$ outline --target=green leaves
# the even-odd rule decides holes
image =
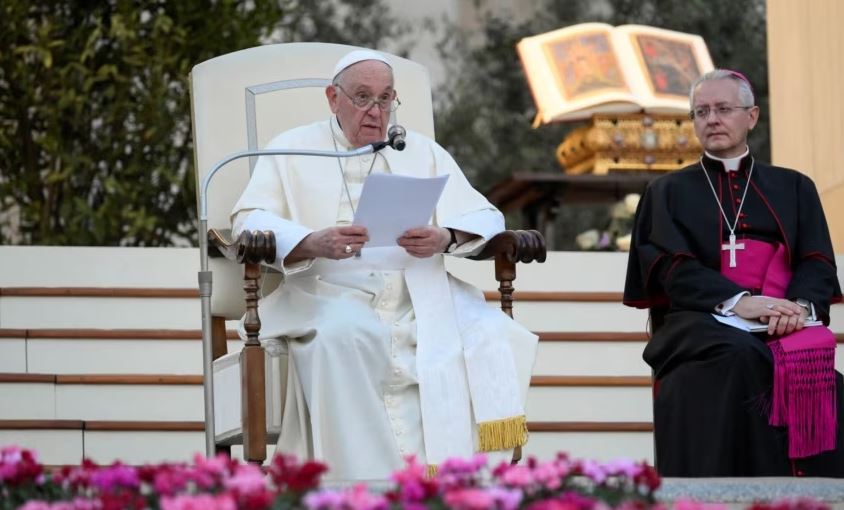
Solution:
[[[5,1],[0,8],[0,243],[31,244],[159,246],[197,242],[188,75],[193,65],[219,55],[265,43],[302,40],[374,45],[396,33],[382,0],[343,0],[336,2],[302,2],[291,0],[183,0],[179,2],[119,0],[92,2],[74,0]],[[354,32],[345,28],[351,19],[356,23]],[[358,20],[362,13],[369,22]]]

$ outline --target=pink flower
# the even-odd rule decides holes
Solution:
[[[359,484],[354,487],[349,491],[343,492],[344,506],[345,509],[354,510],[386,510],[388,507],[388,503],[385,497],[379,494],[370,493],[365,485]]]
[[[237,506],[231,495],[226,493],[215,495],[206,494],[192,495],[182,495],[174,497],[166,497],[161,499],[161,510],[237,510]]]
[[[499,487],[490,487],[487,491],[494,503],[496,509],[501,510],[516,510],[523,499],[523,494],[520,490],[514,489],[507,489]]]
[[[332,510],[338,508],[340,508],[343,501],[342,495],[336,491],[326,489],[312,492],[306,495],[303,501],[306,507],[311,510]]]
[[[238,463],[222,453],[213,457],[207,458],[199,454],[194,456],[194,464],[195,468],[188,473],[191,480],[201,489],[206,490],[221,484],[223,479],[227,477]]]
[[[234,474],[224,481],[224,487],[238,494],[248,495],[267,490],[267,484],[264,475],[258,466],[251,464],[243,464],[238,466]]]
[[[22,449],[16,446],[8,446],[0,449],[0,481],[11,486],[19,485],[27,483],[39,483],[43,481],[42,475],[43,471],[43,466],[38,463],[36,454],[30,450]]]
[[[109,491],[121,488],[137,488],[140,484],[140,480],[137,472],[135,468],[118,463],[114,465],[102,468],[92,474],[90,480],[92,485],[102,491]]]
[[[51,510],[51,505],[47,502],[39,500],[31,500],[22,506],[17,509],[20,510]]]
[[[502,473],[499,476],[500,481],[508,487],[525,488],[533,484],[534,483],[533,472],[528,466],[516,465],[509,467]]]
[[[81,498],[77,498],[72,501],[58,502],[50,503],[38,500],[33,500],[18,508],[18,510],[99,510],[102,506],[96,501]]]
[[[629,459],[615,459],[605,464],[605,468],[607,472],[613,475],[623,475],[633,479],[641,470],[640,466],[636,463]]]
[[[280,490],[287,490],[299,493],[305,492],[318,487],[322,474],[328,470],[327,465],[314,461],[308,461],[300,464],[294,456],[290,455],[276,454],[267,470],[271,477],[276,488]]]
[[[450,458],[441,463],[438,470],[438,473],[448,472],[458,474],[475,474],[487,465],[487,457],[483,454],[476,454],[470,459],[454,458]]]
[[[608,475],[604,466],[597,462],[592,460],[584,460],[581,464],[582,473],[596,483],[601,484],[607,480]]]
[[[409,456],[405,458],[406,464],[405,469],[394,471],[391,475],[391,479],[397,483],[400,484],[406,483],[412,481],[417,481],[425,479],[426,475],[426,468],[424,465],[417,463],[415,456]]]
[[[454,510],[487,510],[493,508],[494,499],[490,493],[483,489],[475,488],[462,488],[449,491],[445,494],[443,498],[447,506]]]
[[[429,479],[427,476],[427,470],[425,466],[416,462],[415,457],[409,456],[405,458],[406,464],[405,468],[392,473],[391,478],[397,485],[396,489],[392,490],[387,494],[391,501],[401,503],[405,510],[414,510],[410,507],[425,501],[436,496],[439,490],[438,479]]]
[[[162,496],[173,496],[182,491],[186,488],[190,479],[187,471],[181,466],[176,466],[166,465],[152,472],[152,485],[155,491]]]
[[[304,497],[304,505],[310,510],[385,510],[389,507],[387,499],[379,494],[370,493],[365,485],[359,484],[349,490],[343,491],[323,490],[311,493]]]
[[[562,484],[562,479],[565,475],[565,470],[559,468],[553,463],[541,463],[535,467],[532,474],[535,481],[544,488],[552,491],[558,489]]]

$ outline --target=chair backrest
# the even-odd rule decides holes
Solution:
[[[289,43],[262,46],[239,51],[217,57],[196,65],[191,72],[191,96],[197,192],[204,177],[214,164],[229,154],[243,150],[262,148],[278,133],[297,126],[328,118],[330,113],[324,93],[335,64],[344,55],[357,47],[323,43]],[[394,68],[395,86],[403,105],[394,114],[399,124],[434,138],[434,126],[429,74],[424,66],[406,59],[387,54]],[[230,229],[230,213],[249,178],[255,159],[244,158],[229,164],[216,174],[208,187],[208,228]],[[230,319],[239,318],[245,310],[242,295],[242,269],[233,264],[212,260],[208,267],[213,273],[212,314]]]

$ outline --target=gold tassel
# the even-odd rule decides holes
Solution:
[[[531,128],[536,129],[542,124],[543,116],[541,111],[537,111],[536,115],[532,123]]]
[[[428,479],[432,479],[436,476],[438,469],[438,465],[436,464],[428,464],[427,466],[427,470],[426,475]]]
[[[484,422],[478,424],[479,441],[479,449],[483,452],[510,449],[523,445],[527,442],[528,434],[525,416],[517,416],[499,420]]]

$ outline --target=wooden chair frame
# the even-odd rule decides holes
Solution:
[[[258,339],[261,327],[257,306],[260,288],[261,264],[273,262],[276,256],[276,246],[274,234],[268,231],[248,231],[241,233],[237,240],[230,240],[228,232],[212,229],[207,232],[209,256],[224,257],[244,266],[244,287],[247,312],[244,323],[247,337],[241,356],[241,397],[242,437],[233,437],[230,444],[218,445],[218,449],[225,449],[242,441],[245,460],[261,463],[266,459],[266,446],[272,438],[268,436],[266,425],[265,394],[265,354]],[[502,311],[513,318],[513,294],[517,263],[544,262],[546,258],[545,240],[539,232],[531,230],[507,230],[493,237],[479,254],[470,258],[474,260],[494,259],[495,279],[499,282],[500,304]],[[213,358],[217,359],[226,353],[226,334],[224,321],[215,321],[212,328]],[[520,451],[514,457],[514,461],[521,457]]]

